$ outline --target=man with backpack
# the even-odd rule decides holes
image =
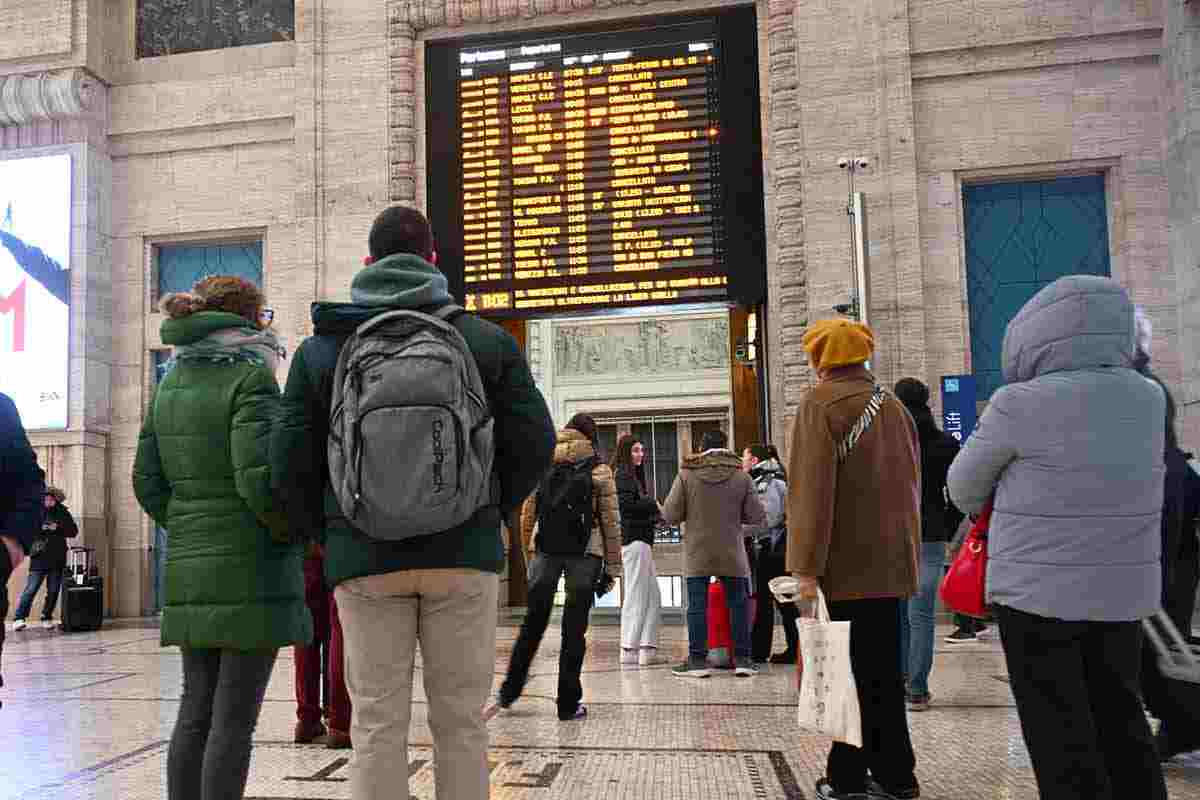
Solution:
[[[368,265],[352,278],[350,303],[319,302],[313,305],[314,334],[295,353],[272,443],[272,480],[288,511],[293,535],[324,542],[326,579],[334,587],[344,633],[346,678],[353,707],[351,732],[355,753],[350,789],[355,800],[389,799],[408,785],[408,737],[415,656],[419,642],[429,721],[436,751],[436,796],[477,800],[488,797],[487,731],[482,711],[491,689],[494,666],[499,573],[505,561],[500,520],[520,505],[549,466],[555,434],[549,412],[516,341],[504,331],[455,307],[436,262],[430,225],[416,209],[394,206],[381,213],[370,230]]]
[[[526,504],[522,517],[522,529],[526,542],[531,532],[534,555],[529,571],[528,611],[512,653],[507,675],[498,695],[497,707],[508,709],[520,696],[527,681],[529,670],[547,628],[560,578],[565,577],[566,599],[561,621],[562,637],[559,665],[557,708],[560,721],[584,720],[587,712],[582,700],[581,672],[586,650],[586,635],[594,593],[602,597],[612,586],[607,570],[620,563],[621,530],[617,490],[611,468],[599,460],[596,453],[596,424],[590,416],[578,413],[558,435],[553,467]]]

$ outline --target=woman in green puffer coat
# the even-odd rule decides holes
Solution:
[[[161,643],[183,648],[183,696],[168,755],[168,798],[172,800],[224,800],[242,798],[250,761],[251,738],[279,647],[311,641],[311,619],[304,602],[301,545],[290,543],[279,510],[272,508],[267,448],[280,397],[274,373],[283,352],[263,310],[263,295],[252,283],[232,276],[213,276],[196,284],[192,294],[172,294],[163,299],[162,341],[174,348],[173,366],[162,381],[142,426],[132,480],[139,504],[169,533]]]

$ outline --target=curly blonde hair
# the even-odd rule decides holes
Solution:
[[[218,275],[205,278],[196,283],[190,293],[170,293],[160,301],[161,310],[172,319],[180,319],[202,311],[222,311],[239,315],[256,325],[265,299],[260,289],[251,282],[237,276]]]

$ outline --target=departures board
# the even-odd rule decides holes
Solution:
[[[429,200],[443,269],[447,268],[442,240],[450,238],[454,271],[467,309],[498,316],[542,316],[610,308],[729,301],[732,256],[747,274],[762,270],[746,252],[745,193],[749,191],[761,222],[761,160],[754,175],[747,176],[743,157],[734,176],[725,171],[730,121],[722,106],[729,73],[718,25],[708,21],[627,32],[539,34],[536,39],[462,42],[435,61],[456,74],[440,90],[453,86],[454,138],[431,142]],[[456,203],[435,214],[435,195],[449,183]],[[757,119],[741,123],[758,140]],[[743,130],[732,138],[741,146],[751,141]],[[741,191],[730,192],[729,180],[744,182]],[[443,163],[437,150],[453,150]]]

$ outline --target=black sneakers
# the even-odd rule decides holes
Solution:
[[[705,661],[701,660],[694,660],[690,659],[672,669],[672,674],[677,677],[686,678],[696,678],[700,679],[709,677],[710,673]]]
[[[979,641],[978,633],[961,628],[959,628],[952,633],[945,637],[944,641],[949,644],[953,644],[974,643]]]
[[[872,778],[868,778],[867,797],[871,800],[918,800],[920,797],[920,789],[919,784],[904,790],[891,790],[885,789]]]

